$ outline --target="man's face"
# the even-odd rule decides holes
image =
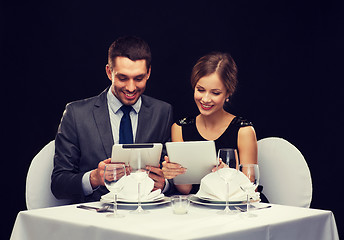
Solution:
[[[112,72],[109,65],[106,65],[106,71],[108,78],[112,81],[111,90],[114,95],[125,105],[131,105],[135,104],[138,99],[143,93],[146,87],[147,81],[150,75],[150,68],[147,72],[146,60],[139,60],[133,61],[128,58],[124,57],[116,57],[114,63],[114,67]]]

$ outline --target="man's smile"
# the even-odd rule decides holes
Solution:
[[[135,99],[135,98],[137,94],[137,92],[136,91],[131,93],[129,92],[124,92],[123,90],[123,92],[125,96],[128,100],[132,100]]]

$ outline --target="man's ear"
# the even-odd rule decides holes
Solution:
[[[112,81],[112,72],[110,67],[108,63],[106,66],[106,70],[105,68],[106,72],[106,73],[110,81]]]
[[[151,72],[151,67],[150,67],[147,74],[147,81],[149,79]]]

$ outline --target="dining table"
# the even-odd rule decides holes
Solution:
[[[153,204],[142,207],[150,212],[146,214],[133,214],[129,212],[137,206],[123,205],[118,207],[118,212],[125,216],[121,218],[108,218],[109,212],[100,212],[90,209],[79,208],[80,204],[69,205],[22,211],[18,213],[11,235],[11,240],[64,240],[71,239],[76,240],[139,239],[226,239],[245,240],[249,239],[262,240],[272,239],[287,240],[339,240],[338,233],[334,215],[331,211],[274,204],[256,203],[255,208],[251,211],[255,216],[250,218],[245,211],[245,206],[239,206],[242,211],[232,215],[218,214],[223,208],[222,206],[212,206],[194,202],[190,204],[187,214],[179,215],[173,213],[170,201],[166,201],[162,204]],[[83,203],[83,205],[94,207],[102,207],[106,203],[100,202]]]

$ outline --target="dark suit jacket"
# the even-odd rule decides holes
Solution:
[[[89,196],[85,197],[83,192],[82,183],[82,178],[84,173],[97,168],[99,162],[111,157],[111,153],[114,142],[112,133],[107,101],[108,88],[99,95],[91,98],[70,103],[66,107],[55,140],[55,148],[54,167],[52,177],[51,189],[56,198],[61,199],[72,199],[73,202],[94,201],[99,200],[102,195],[108,192],[106,188],[102,186]],[[171,126],[173,122],[172,111],[171,105],[162,101],[152,98],[148,96],[142,95],[142,104],[138,116],[138,123],[135,143],[164,143],[170,140]]]

